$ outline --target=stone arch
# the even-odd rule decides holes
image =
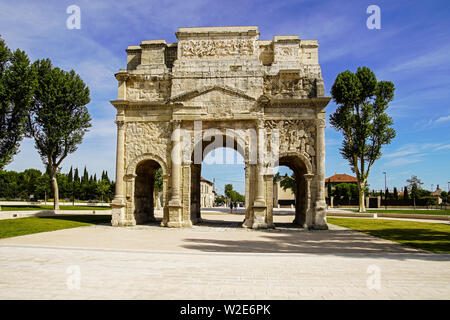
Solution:
[[[192,170],[189,155],[180,162],[183,149],[168,150],[182,141],[178,129],[195,130],[195,122],[201,120],[207,128],[217,127],[223,134],[227,127],[231,129],[250,129],[257,132],[257,146],[272,150],[272,145],[259,142],[261,129],[278,127],[282,139],[279,145],[282,152],[289,150],[294,152],[282,154],[281,158],[299,170],[305,179],[307,199],[305,204],[311,208],[312,222],[317,228],[326,228],[324,195],[325,145],[325,108],[331,98],[324,96],[322,73],[318,60],[317,41],[299,40],[297,36],[276,37],[271,41],[260,41],[258,27],[222,27],[180,28],[177,33],[178,45],[167,44],[164,40],[155,40],[128,48],[127,68],[119,70],[115,76],[118,81],[118,99],[110,101],[117,111],[116,117],[117,131],[115,198],[112,203],[112,224],[116,226],[133,225],[134,191],[138,168],[147,161],[158,163],[164,171],[165,208],[163,225],[170,227],[192,226],[190,200]],[[253,147],[247,139],[238,150],[244,150],[246,191],[246,226],[251,228],[270,227],[273,210],[273,181],[266,168],[265,160],[254,159]],[[154,55],[155,68],[146,68],[148,54]],[[297,49],[308,52],[304,55],[295,54]],[[300,123],[304,130],[308,128],[309,134],[301,133]],[[239,61],[238,65],[230,65],[230,60]]]
[[[163,175],[168,175],[168,168],[166,162],[159,156],[155,154],[151,153],[146,153],[138,156],[131,160],[127,167],[126,174],[127,175],[134,175],[136,171],[136,168],[139,163],[144,161],[147,160],[152,160],[158,162],[158,163],[161,167],[163,171]]]
[[[161,168],[163,172],[162,176],[163,180],[162,200],[161,204],[164,210],[164,217],[165,219],[167,209],[166,209],[168,168],[167,167],[165,161],[155,154],[146,153],[139,156],[132,160],[127,168],[125,178],[127,182],[127,201],[131,217],[130,220],[137,224],[155,221],[154,211],[158,206],[156,201],[159,201],[158,196],[154,191],[155,175],[157,169]]]
[[[295,200],[295,217],[293,223],[309,229],[311,222],[311,179],[313,176],[313,172],[311,163],[307,156],[300,152],[285,152],[279,155],[279,166],[286,166],[292,170],[296,181]]]
[[[191,172],[190,179],[190,218],[192,223],[194,224],[202,221],[201,216],[201,206],[200,195],[201,197],[200,183],[202,164],[203,161],[208,154],[219,148],[231,148],[241,155],[244,160],[245,166],[245,176],[246,186],[245,190],[246,208],[246,212],[249,204],[249,190],[247,186],[248,175],[248,160],[249,154],[248,149],[248,145],[245,138],[241,139],[238,137],[229,135],[226,130],[217,129],[215,137],[219,136],[223,139],[221,145],[216,145],[205,154],[205,149],[216,141],[212,140],[208,140],[200,139],[197,143],[193,143],[190,168]],[[199,163],[195,163],[194,154],[195,151],[198,146],[202,153],[201,162]],[[233,140],[233,146],[227,145],[227,139]],[[202,138],[204,135],[206,130],[202,130]]]
[[[296,157],[300,160],[302,161],[306,168],[306,173],[309,174],[314,174],[313,169],[310,159],[309,161],[309,156],[305,153],[301,152],[289,151],[285,152],[280,153],[279,158],[279,159],[289,157]]]

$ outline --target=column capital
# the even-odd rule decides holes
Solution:
[[[126,122],[122,119],[119,119],[114,121],[116,124],[118,128],[118,129],[122,129],[125,123]]]
[[[129,74],[125,72],[120,72],[116,74],[115,75],[116,79],[119,81],[127,81],[129,78]]]
[[[178,119],[174,119],[170,120],[170,121],[174,127],[180,127],[182,122],[182,120]]]
[[[306,181],[311,181],[314,177],[316,175],[312,174],[304,174],[303,177],[304,177]]]
[[[136,178],[137,176],[136,174],[132,173],[133,174],[128,174],[124,175],[124,179],[127,181],[129,181]]]
[[[326,123],[324,119],[316,119],[316,125],[320,128],[324,128],[326,127]]]

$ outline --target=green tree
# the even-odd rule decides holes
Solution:
[[[51,61],[47,60],[37,60],[33,65],[38,77],[38,84],[35,92],[29,120],[29,130],[35,141],[35,145],[44,164],[49,168],[54,194],[54,209],[59,210],[59,195],[56,175],[63,160],[70,154],[76,151],[78,146],[82,141],[84,134],[90,126],[91,119],[86,106],[90,101],[88,88],[79,76],[72,70],[68,72],[52,66]]]
[[[109,182],[105,179],[101,179],[97,184],[97,192],[101,197],[101,201],[104,201],[108,194],[108,193],[110,186]]]
[[[217,205],[226,203],[226,198],[223,196],[219,196],[215,198],[215,204]]]
[[[406,200],[410,200],[408,190],[408,189],[405,185],[404,190],[403,199]]]
[[[413,174],[411,178],[406,180],[406,181],[408,184],[408,189],[409,189],[411,193],[411,197],[413,198],[413,203],[415,209],[416,206],[416,200],[418,197],[419,193],[419,189],[421,189],[421,185],[424,183],[416,176],[414,175]]]
[[[163,180],[162,175],[163,173],[162,168],[158,168],[155,173],[154,176],[155,181],[154,183],[154,187],[156,192],[161,192],[163,188]],[[107,178],[107,174],[105,177],[105,181]]]
[[[346,199],[344,200],[357,199],[358,197],[358,189],[356,185],[348,183],[340,183],[338,184],[337,184],[333,192],[333,196],[337,198],[338,199]]]
[[[448,192],[444,191],[442,191],[440,196],[443,202],[447,202],[447,199],[449,195]]]
[[[46,173],[45,172],[42,176],[37,179],[36,184],[35,195],[36,199],[46,199],[46,195],[50,194],[51,190],[51,180],[50,176]]]
[[[359,198],[359,212],[365,212],[364,196],[370,169],[375,161],[380,158],[382,154],[381,149],[383,145],[389,144],[395,136],[395,131],[392,127],[394,121],[386,113],[389,104],[394,98],[394,83],[387,81],[377,81],[375,74],[367,67],[359,67],[356,73],[347,70],[338,75],[331,89],[332,97],[338,107],[334,114],[330,115],[330,124],[337,130],[343,133],[344,138],[342,143],[341,154],[349,163],[358,180]]]
[[[36,75],[35,70],[31,67],[30,62],[25,52],[18,49],[12,53],[1,38],[0,40],[0,169],[12,161],[13,156],[19,152],[19,145],[26,133],[26,121],[31,105],[33,92],[36,85]]]
[[[225,195],[233,202],[245,202],[245,197],[237,192],[238,191],[233,190],[233,188],[232,184],[226,184],[225,187]]]
[[[224,188],[224,190],[225,196],[231,199],[233,188],[232,184],[226,184]]]
[[[398,195],[398,191],[396,187],[394,187],[393,192],[393,197],[396,201],[397,200],[399,199]]]
[[[80,199],[80,194],[81,186],[79,174],[78,168],[75,168],[74,173],[73,190],[73,197],[74,197],[73,201],[75,201],[75,199]]]
[[[293,194],[296,195],[296,181],[294,176],[288,176],[286,173],[285,175],[281,181],[280,180],[280,185],[284,191],[285,190],[290,189]]]
[[[37,200],[38,199],[36,194],[35,193],[37,181],[42,175],[42,171],[35,169],[27,169],[23,171],[21,181],[21,185],[23,186],[23,190],[26,196],[26,199],[29,199],[32,194],[33,196],[33,200]]]

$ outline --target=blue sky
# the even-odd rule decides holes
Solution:
[[[411,175],[417,175],[428,189],[439,184],[445,191],[450,180],[450,75],[450,1],[202,1],[198,0],[170,1],[72,1],[6,1],[0,1],[0,34],[10,48],[25,50],[32,60],[49,57],[55,65],[67,70],[74,69],[86,82],[91,90],[91,102],[88,107],[93,119],[93,127],[78,150],[63,162],[62,171],[66,173],[71,166],[82,168],[86,165],[90,172],[100,174],[104,169],[108,170],[110,177],[114,177],[115,155],[115,110],[109,102],[117,97],[117,83],[113,74],[126,66],[126,46],[139,44],[142,40],[163,39],[169,42],[176,42],[175,33],[178,27],[242,25],[259,25],[260,39],[272,39],[274,35],[297,34],[302,39],[317,39],[319,43],[319,57],[327,93],[338,73],[347,70],[355,71],[358,66],[366,66],[374,70],[379,80],[392,80],[396,86],[395,98],[389,111],[394,120],[397,136],[391,144],[383,149],[384,155],[372,168],[369,179],[371,190],[384,188],[384,171],[386,171],[388,187],[402,187]],[[339,154],[341,135],[327,124],[326,133],[326,176],[336,173],[351,173],[350,167]],[[216,178],[220,190],[227,181],[233,183],[240,192],[244,190],[242,164],[225,166],[204,166],[202,175],[209,179]],[[30,167],[44,169],[31,140],[23,140],[21,150],[7,169],[20,171]],[[66,29],[66,8],[73,3],[81,8],[81,30]],[[381,8],[381,30],[370,30],[366,27],[367,7],[374,4]],[[329,116],[337,107],[331,102],[326,109]]]

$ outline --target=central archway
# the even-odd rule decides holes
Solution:
[[[197,146],[197,152],[201,152],[201,158],[194,159],[194,151],[192,155],[191,172],[191,186],[190,190],[191,194],[190,199],[191,203],[190,208],[190,215],[192,224],[197,224],[203,221],[201,213],[202,206],[201,195],[201,191],[202,165],[208,157],[214,156],[214,162],[209,164],[226,165],[235,164],[239,161],[234,154],[231,160],[226,150],[232,150],[240,156],[244,165],[245,175],[244,173],[245,193],[245,202],[244,200],[245,215],[242,222],[245,224],[245,219],[249,217],[251,208],[249,204],[250,202],[250,191],[248,181],[248,167],[245,163],[246,152],[245,151],[245,142],[241,141],[235,137],[224,134],[217,134],[208,139],[203,139]],[[198,163],[200,159],[202,163]],[[222,208],[221,211],[226,210]]]

